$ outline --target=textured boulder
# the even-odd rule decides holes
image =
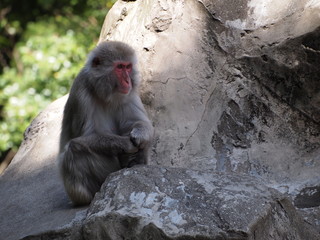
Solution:
[[[158,240],[167,239],[220,239],[263,240],[286,239],[291,240],[318,239],[319,235],[303,222],[290,202],[276,191],[265,186],[255,178],[242,175],[225,174],[225,173],[216,174],[209,171],[201,171],[163,168],[152,166],[124,170],[110,177],[102,187],[101,192],[96,195],[94,202],[90,207],[84,223],[83,234],[85,239],[138,239],[144,240],[151,239]]]
[[[63,184],[60,180],[56,161],[56,157],[58,150],[58,142],[60,131],[60,125],[63,107],[66,99],[65,97],[53,103],[35,119],[26,131],[24,140],[17,154],[7,169],[0,177],[0,239],[7,240],[14,240],[19,239],[25,236],[41,232],[46,232],[65,225],[71,224],[72,220],[76,226],[76,224],[81,212],[76,216],[80,209],[72,209],[66,194],[63,188]],[[73,231],[77,232],[76,227]]]
[[[298,207],[310,213],[319,211],[320,201],[318,197],[320,193],[320,66],[320,5],[318,1],[309,0],[299,1],[264,1],[260,0],[216,1],[144,1],[118,1],[107,16],[102,31],[100,41],[111,39],[128,42],[138,50],[144,84],[142,89],[144,102],[147,106],[157,131],[152,160],[152,164],[197,169],[210,169],[222,172],[236,172],[245,173],[270,180],[277,189],[292,195]],[[308,220],[320,228],[320,215],[312,214]],[[303,201],[312,202],[312,204],[299,204]]]
[[[302,220],[289,200],[276,191],[265,186],[255,178],[247,176],[221,173],[216,174],[209,171],[199,171],[167,168],[152,166],[143,166],[120,171],[108,177],[100,192],[96,195],[91,205],[76,226],[66,226],[62,229],[58,229],[45,233],[24,238],[24,240],[49,239],[90,240],[99,240],[110,239],[115,240],[128,239],[147,240],[191,239],[260,240],[286,239],[291,240],[317,240],[320,236]]]
[[[57,101],[35,119],[26,132],[25,139],[18,153],[4,173],[0,177],[0,239],[13,240],[29,236],[24,239],[90,239],[108,236],[118,239],[129,232],[138,239],[172,239],[176,237],[197,236],[202,239],[320,239],[300,218],[288,200],[277,192],[266,187],[249,175],[265,181],[269,186],[291,195],[292,203],[303,213],[304,221],[320,229],[320,79],[320,14],[320,4],[315,0],[285,1],[240,0],[236,1],[159,0],[153,1],[140,0],[136,1],[118,1],[107,15],[100,40],[120,40],[128,43],[136,49],[139,57],[142,80],[142,99],[155,126],[156,136],[153,148],[152,165],[191,169],[185,170],[160,168],[156,166],[121,171],[109,178],[89,209],[72,209],[60,180],[55,159],[58,150],[61,116],[65,98]],[[117,180],[123,188],[117,188]]]

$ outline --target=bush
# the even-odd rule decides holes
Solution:
[[[29,22],[24,30],[18,43],[14,46],[12,66],[4,68],[0,78],[0,153],[10,148],[17,149],[21,142],[23,137],[23,132],[35,116],[52,101],[64,95],[68,92],[70,84],[83,65],[87,54],[96,45],[106,12],[100,9],[107,9],[104,1],[91,1],[93,4],[101,4],[99,10],[85,10],[82,16],[74,15],[71,8],[65,8],[63,14],[59,14],[52,16],[45,16],[34,22]],[[108,1],[109,4],[114,1]],[[95,9],[99,8],[95,5]]]

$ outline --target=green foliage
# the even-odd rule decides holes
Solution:
[[[13,59],[11,67],[5,67],[0,77],[0,153],[10,148],[16,149],[19,145],[23,137],[23,132],[35,116],[51,102],[67,93],[70,85],[84,63],[87,54],[92,47],[96,44],[99,34],[107,9],[106,1],[98,1],[90,0],[86,1],[86,8],[82,9],[78,5],[83,0],[73,0],[59,14],[49,15],[38,17],[37,21],[27,23],[19,41],[15,45],[13,51]],[[57,1],[38,0],[43,9],[48,9]],[[16,26],[17,32],[22,24],[13,20],[9,26]],[[74,11],[82,12],[82,15],[75,15]],[[72,10],[72,4],[79,7]],[[109,5],[115,1],[107,1]],[[0,37],[0,43],[4,41]],[[0,24],[6,24],[1,21]]]

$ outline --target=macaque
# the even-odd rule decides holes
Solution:
[[[138,93],[139,80],[135,51],[125,43],[113,41],[100,43],[89,55],[86,64],[75,79],[70,91],[69,97],[65,106],[60,140],[59,167],[66,191],[75,206],[89,204],[109,174],[118,170],[138,164],[147,164],[149,159],[151,144],[153,136],[153,127],[147,115]]]

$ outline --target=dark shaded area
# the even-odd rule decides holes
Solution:
[[[260,57],[245,57],[242,60],[248,70],[247,72],[251,75],[280,100],[293,107],[310,120],[318,124],[320,123],[320,111],[319,107],[320,99],[320,67],[320,51],[318,50],[320,45],[320,27],[313,32],[292,40],[289,40],[284,44],[266,49],[264,54]],[[319,135],[320,131],[315,134]],[[263,64],[267,62],[269,64]]]
[[[294,201],[294,205],[299,208],[307,208],[316,207],[320,206],[320,186],[312,186],[314,187],[309,187],[303,188],[300,192],[296,197]]]

